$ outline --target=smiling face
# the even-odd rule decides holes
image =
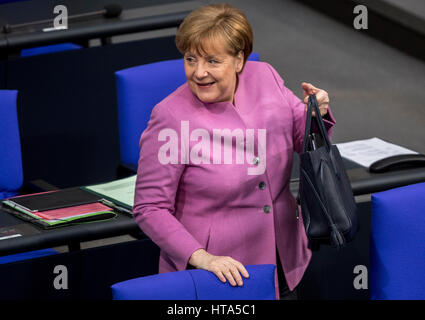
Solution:
[[[208,103],[223,102],[227,101],[233,103],[237,82],[237,75],[242,69],[244,60],[242,51],[236,56],[230,55],[227,51],[223,43],[217,40],[212,40],[205,43],[203,50],[190,50],[184,54],[184,64],[187,81],[192,92],[203,102]]]

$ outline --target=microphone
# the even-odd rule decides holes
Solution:
[[[75,20],[83,18],[103,16],[105,18],[114,18],[120,16],[122,12],[122,7],[118,4],[108,4],[110,5],[105,5],[103,9],[98,11],[80,14],[72,15],[68,16],[68,21]],[[3,33],[10,33],[14,29],[42,24],[51,22],[55,19],[47,19],[43,20],[35,21],[21,24],[11,25],[7,24],[3,25],[2,30]]]
[[[102,15],[103,14],[105,18],[112,18],[120,16],[122,11],[122,7],[118,4],[110,4],[103,7],[105,8],[101,11],[103,11]]]
[[[102,15],[106,18],[114,18],[120,16],[120,15],[122,11],[122,7],[118,4],[111,4],[104,6],[104,8],[103,9],[98,11],[80,14],[68,16],[68,20],[72,19],[76,19],[89,17],[93,16],[95,17],[101,15]]]

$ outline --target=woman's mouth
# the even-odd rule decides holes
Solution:
[[[199,87],[205,89],[205,88],[209,88],[216,82],[212,82],[200,83],[196,82],[196,83],[198,86]]]

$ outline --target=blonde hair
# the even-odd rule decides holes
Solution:
[[[239,10],[227,4],[212,4],[200,8],[191,12],[184,20],[178,29],[175,40],[177,48],[183,55],[190,50],[196,50],[197,54],[207,53],[205,49],[205,43],[208,41],[224,40],[226,49],[230,55],[237,56],[241,50],[244,54],[244,66],[252,51],[253,41],[253,34],[252,29],[245,15]]]

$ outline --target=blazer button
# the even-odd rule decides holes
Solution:
[[[255,165],[259,165],[260,160],[259,157],[255,157],[253,160],[253,164]]]
[[[263,209],[265,213],[270,213],[271,209],[272,208],[268,205],[265,205]]]
[[[262,181],[262,182],[259,183],[259,187],[262,191],[263,190],[266,188],[266,183]]]

